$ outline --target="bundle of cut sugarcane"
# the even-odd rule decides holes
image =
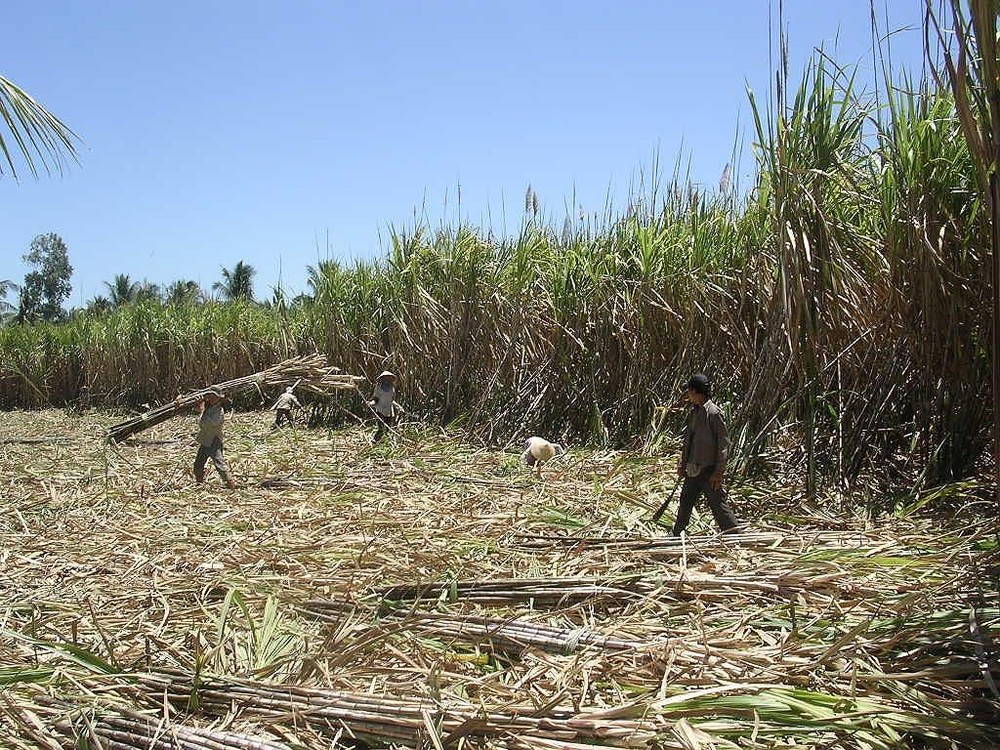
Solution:
[[[555,653],[570,653],[583,648],[592,648],[608,651],[638,649],[651,644],[636,640],[605,635],[589,629],[567,629],[511,618],[493,618],[470,615],[456,616],[438,612],[422,612],[406,610],[381,614],[382,618],[394,617],[411,624],[417,629],[439,636],[477,644],[489,642],[495,650],[519,655],[530,645]],[[337,622],[350,605],[337,601],[317,599],[304,602],[299,610],[319,620]]]
[[[45,695],[38,695],[34,705],[30,705],[20,712],[24,716],[14,716],[35,731],[34,737],[39,738],[39,727],[51,727],[57,736],[68,741],[66,746],[79,747],[100,747],[124,750],[289,750],[286,744],[218,729],[202,728],[167,719],[161,715],[151,715],[125,709],[95,706],[92,701],[82,705]]]
[[[161,705],[168,703],[187,711],[195,700],[201,713],[211,716],[255,716],[273,720],[294,720],[323,732],[344,728],[348,737],[385,745],[448,747],[465,735],[483,738],[499,736],[522,740],[522,747],[537,739],[546,738],[572,743],[588,743],[600,746],[647,747],[668,727],[666,721],[643,711],[643,706],[628,704],[578,712],[566,703],[554,702],[546,706],[507,704],[495,707],[457,700],[439,701],[424,697],[401,697],[227,678],[196,677],[172,670],[134,674],[127,692],[137,691]],[[429,733],[436,741],[420,742]]]
[[[228,398],[252,391],[260,393],[263,401],[265,389],[274,389],[290,386],[319,395],[329,395],[333,390],[354,388],[367,378],[340,373],[339,368],[327,366],[325,356],[321,354],[312,354],[286,360],[260,372],[214,385],[178,396],[175,400],[149,410],[137,416],[113,426],[108,430],[107,436],[110,441],[118,442],[132,435],[162,422],[198,404],[208,390],[215,389]]]

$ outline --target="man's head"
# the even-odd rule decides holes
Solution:
[[[215,388],[209,388],[204,393],[204,400],[209,404],[213,404],[222,401],[224,397],[221,391]]]
[[[395,383],[396,377],[392,372],[388,371],[384,371],[377,377],[376,382],[379,383]]]
[[[687,386],[687,393],[689,400],[695,403],[703,403],[711,397],[711,390],[709,381],[706,375],[702,373],[696,373],[690,377]]]
[[[287,388],[286,386],[285,392],[290,394],[293,393],[294,389],[294,387],[292,386],[288,386]]]

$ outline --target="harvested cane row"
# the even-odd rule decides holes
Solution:
[[[997,558],[992,528],[944,529],[927,518],[885,519],[871,525],[841,505],[841,523],[831,524],[829,507],[813,526],[808,517],[770,513],[778,493],[748,485],[733,488],[735,506],[753,521],[744,535],[717,537],[706,514],[696,516],[691,538],[674,541],[641,520],[648,510],[622,499],[622,491],[652,507],[671,489],[673,458],[572,450],[537,482],[518,466],[516,453],[476,448],[427,432],[404,432],[374,446],[367,430],[270,432],[270,415],[238,412],[227,429],[227,453],[244,489],[229,493],[214,478],[195,488],[188,474],[194,417],[154,425],[146,441],[108,445],[106,416],[41,412],[0,421],[0,451],[7,502],[0,520],[0,732],[13,748],[67,747],[76,736],[121,749],[172,745],[196,749],[326,747],[358,737],[370,744],[415,747],[493,747],[571,750],[576,744],[670,748],[751,744],[794,747],[994,746],[994,674],[1000,615],[994,580]],[[20,437],[60,437],[44,451]]]
[[[488,643],[491,649],[517,655],[530,646],[557,653],[568,653],[581,648],[596,648],[600,650],[619,650],[638,649],[646,645],[639,641],[610,637],[585,628],[573,630],[517,620],[473,616],[454,616],[444,613],[403,611],[387,614],[398,618],[418,631],[446,639],[466,641],[473,644]],[[345,610],[355,613],[356,609],[341,602],[322,600],[310,600],[301,605],[300,610],[321,620],[340,622]]]
[[[97,711],[91,708],[83,709],[61,700],[38,696],[34,712],[53,717],[53,727],[60,740],[78,745],[120,750],[290,750],[286,744],[241,735],[233,732],[186,726],[157,717],[123,709]]]

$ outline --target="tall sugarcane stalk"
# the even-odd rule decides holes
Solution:
[[[956,50],[949,44],[929,3],[928,15],[939,41],[944,60],[945,76],[954,95],[960,123],[976,167],[980,190],[989,208],[990,224],[992,299],[992,372],[995,503],[1000,509],[1000,174],[1000,92],[997,26],[1000,4],[997,0],[951,0],[950,6],[957,46]],[[967,21],[962,5],[968,5],[969,17]]]

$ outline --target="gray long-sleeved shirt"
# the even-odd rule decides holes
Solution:
[[[395,413],[394,407],[399,405],[394,404],[395,392],[395,387],[378,384],[375,389],[372,396],[373,405],[376,412],[380,415],[391,419]]]
[[[721,411],[713,401],[707,400],[702,406],[694,405],[689,414],[685,428],[681,461],[681,465],[695,464],[702,468],[715,466],[715,471],[721,474],[725,469],[729,455],[730,442]]]
[[[201,446],[210,447],[217,438],[221,440],[225,413],[221,404],[217,403],[210,406],[206,406],[199,419],[199,431],[197,437],[197,441]]]
[[[301,404],[292,393],[282,392],[272,407],[273,410],[290,410],[294,407],[297,408],[301,408]]]

